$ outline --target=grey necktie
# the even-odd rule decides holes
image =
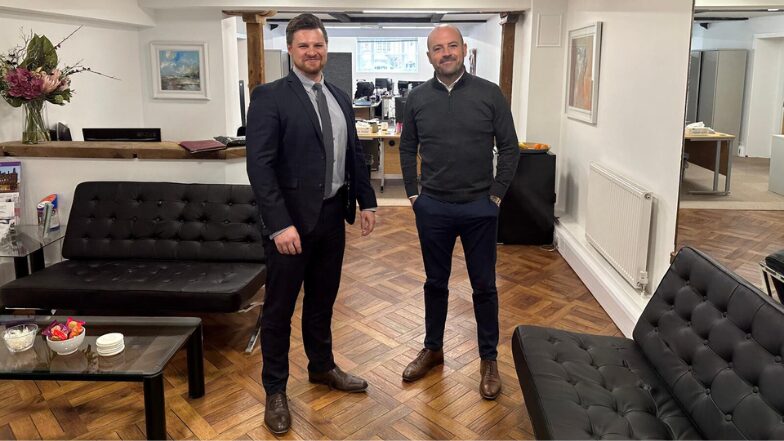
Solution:
[[[325,198],[330,196],[332,187],[334,160],[334,144],[332,127],[330,115],[326,97],[323,91],[321,83],[315,83],[313,87],[317,98],[317,105],[321,122],[323,140],[325,149],[326,159],[326,168],[324,190]]]

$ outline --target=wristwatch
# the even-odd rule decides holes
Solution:
[[[490,195],[489,197],[491,201],[500,207],[501,202],[501,198],[498,198],[500,197],[494,195]]]

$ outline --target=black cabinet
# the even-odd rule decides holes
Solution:
[[[555,169],[556,157],[548,152],[521,152],[516,173],[501,205],[499,217],[498,243],[511,244],[542,245],[552,243],[554,230],[555,176]]]

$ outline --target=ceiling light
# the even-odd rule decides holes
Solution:
[[[363,10],[362,12],[365,14],[426,14],[424,15],[431,14],[447,14],[449,11],[439,11],[417,10]]]

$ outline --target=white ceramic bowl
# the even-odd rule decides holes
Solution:
[[[50,349],[57,353],[61,355],[66,355],[74,353],[80,346],[83,341],[86,334],[86,327],[83,332],[77,336],[68,340],[56,341],[51,340],[48,336],[46,340],[48,345]]]
[[[10,352],[21,352],[31,348],[33,346],[38,329],[38,326],[34,324],[21,324],[6,329],[3,336],[4,341]]]

